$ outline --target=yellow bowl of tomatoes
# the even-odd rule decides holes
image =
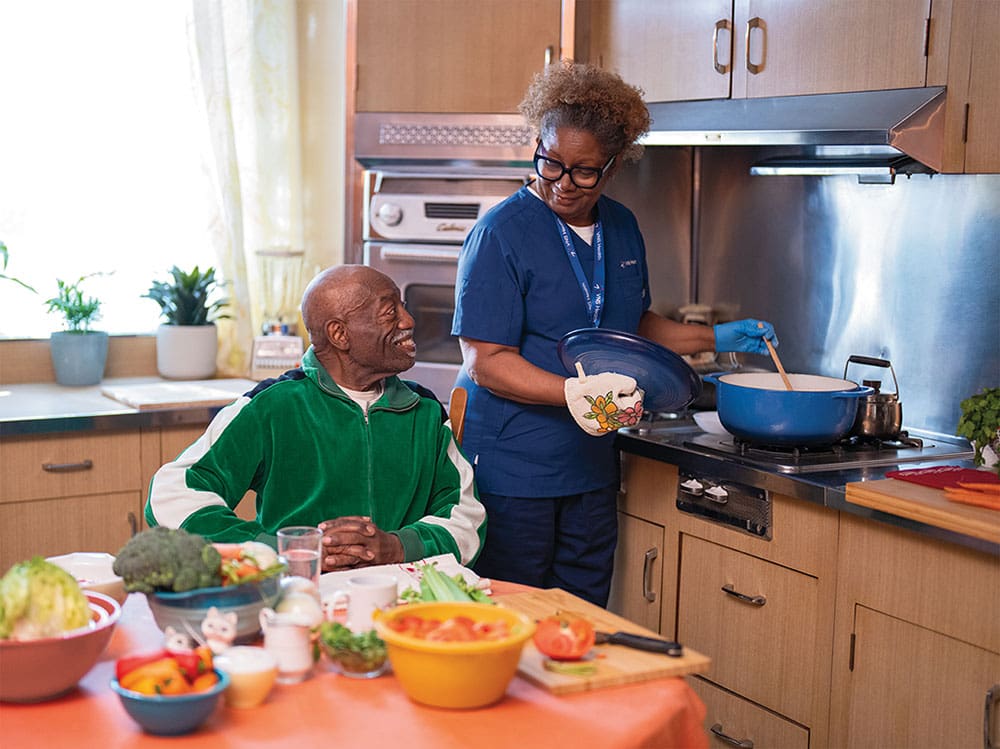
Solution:
[[[522,614],[494,604],[467,602],[427,602],[407,604],[376,614],[375,627],[378,635],[386,644],[392,669],[407,695],[415,702],[443,708],[475,708],[493,704],[502,698],[517,669],[523,646],[536,630],[534,622]]]

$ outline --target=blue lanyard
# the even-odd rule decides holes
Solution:
[[[570,234],[570,230],[564,221],[556,215],[556,220],[565,250],[583,295],[593,327],[599,327],[605,299],[604,291],[605,275],[605,267],[603,247],[603,234],[600,220],[595,225],[593,239],[594,261],[593,284],[588,283]]]

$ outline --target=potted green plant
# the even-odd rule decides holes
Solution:
[[[215,277],[215,268],[209,267],[203,271],[197,266],[187,272],[175,266],[169,270],[171,281],[154,281],[149,290],[143,297],[151,299],[159,305],[165,322],[157,329],[157,368],[162,377],[170,379],[202,379],[212,377],[216,370],[218,335],[214,321],[231,317],[224,310],[230,301],[220,295],[224,284]]]
[[[961,414],[956,433],[970,440],[974,448],[976,465],[984,465],[993,469],[1000,473],[1000,462],[997,457],[1000,453],[1000,387],[996,388],[985,388],[982,392],[960,401]]]
[[[71,283],[57,278],[57,295],[45,301],[49,312],[62,315],[66,330],[51,333],[50,349],[56,380],[61,385],[78,386],[99,384],[103,376],[108,352],[108,333],[92,330],[91,325],[99,319],[101,302],[93,297],[85,296],[81,286],[86,279],[101,274],[94,273],[83,276]]]

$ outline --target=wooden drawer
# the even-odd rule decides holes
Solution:
[[[0,441],[0,465],[3,469],[0,484],[0,502],[14,502],[50,498],[132,491],[137,491],[141,488],[140,443],[138,432],[91,433],[77,435],[57,434]]]
[[[26,502],[6,502],[0,505],[0,575],[13,564],[36,555],[49,556],[79,551],[117,553],[138,526],[141,501],[138,491],[96,496],[81,496]]]
[[[713,665],[709,676],[712,681],[806,725],[810,724],[817,658],[830,656],[828,650],[820,652],[817,629],[819,588],[816,578],[692,536],[682,534],[678,618],[678,638],[680,642],[712,657]],[[763,605],[746,602],[724,592],[724,586],[746,596],[762,597]]]
[[[687,677],[687,681],[705,704],[707,711],[704,725],[711,747],[719,749],[740,745],[781,749],[808,749],[810,735],[806,728],[783,718],[753,703],[698,677]],[[741,745],[734,742],[747,742]]]

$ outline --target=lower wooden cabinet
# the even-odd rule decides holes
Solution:
[[[687,678],[688,682],[704,703],[707,711],[704,725],[711,747],[753,747],[757,748],[782,747],[789,749],[808,749],[810,736],[808,729],[733,693],[697,676]]]
[[[814,672],[819,655],[817,647],[818,584],[816,579],[791,569],[682,533],[677,640],[713,658],[710,680],[806,725],[811,722]]]
[[[139,526],[142,506],[139,433],[132,431],[37,435],[0,440],[0,464],[3,468],[0,478],[0,567],[4,572],[12,564],[36,555],[49,556],[78,551],[102,551],[115,554]]]
[[[4,572],[13,564],[38,555],[47,557],[78,551],[117,553],[139,527],[140,505],[138,489],[131,492],[69,497],[23,502],[7,502],[0,505],[0,567]]]
[[[932,540],[918,534],[842,514],[838,580],[837,623],[834,644],[830,745],[869,747],[971,747],[1000,746],[1000,557]]]
[[[628,619],[654,631],[660,631],[662,577],[664,546],[664,527],[624,513],[619,513],[619,536],[609,609]]]

